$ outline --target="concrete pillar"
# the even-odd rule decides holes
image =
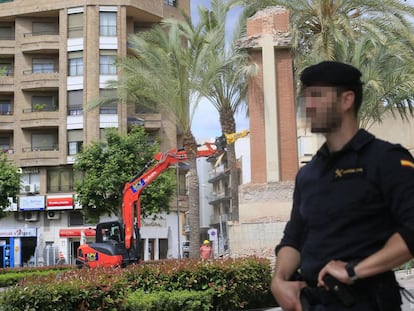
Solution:
[[[154,260],[159,260],[159,238],[155,238],[154,241]]]
[[[149,245],[149,239],[147,238],[145,238],[144,243],[144,261],[150,260]]]
[[[247,20],[247,37],[241,40],[241,45],[248,50],[252,62],[256,63],[259,68],[259,73],[250,79],[248,95],[251,143],[251,183],[267,183],[291,180],[295,178],[298,166],[296,116],[293,71],[293,61],[291,53],[289,26],[289,13],[286,9],[279,7],[272,7],[259,12]]]

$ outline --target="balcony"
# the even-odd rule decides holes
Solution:
[[[20,166],[54,166],[59,165],[59,150],[57,144],[53,144],[49,146],[28,147],[24,147],[20,156]]]
[[[41,150],[36,148],[29,147],[23,148],[23,152],[20,155],[20,166],[54,166],[59,165],[59,150]]]
[[[23,53],[39,52],[44,53],[49,53],[53,51],[59,51],[59,41],[60,37],[58,32],[44,32],[42,33],[25,33],[21,43],[21,49]]]
[[[161,114],[159,113],[143,113],[141,114],[137,114],[136,117],[138,119],[144,120],[144,126],[146,130],[156,130],[160,129],[162,124],[161,119]]]
[[[231,194],[228,188],[226,191],[218,193],[214,193],[212,194],[210,199],[209,204],[212,205],[218,204],[223,202],[230,201],[231,199]]]
[[[209,172],[210,179],[207,181],[210,183],[214,183],[219,181],[220,180],[228,179],[230,175],[230,168],[224,170],[222,166],[221,169],[219,168]]]
[[[0,38],[0,54],[3,55],[15,55],[15,49],[16,43],[14,37],[7,38],[1,37]]]
[[[14,161],[15,158],[14,153],[14,149],[11,148],[13,147],[10,147],[6,149],[1,149],[0,152],[2,152],[2,153],[7,155],[8,160],[13,161]]]
[[[14,122],[13,111],[3,112],[0,111],[0,130],[13,130],[14,128]]]
[[[21,128],[27,128],[48,127],[57,127],[60,125],[59,114],[57,108],[43,108],[37,111],[35,106],[35,108],[24,109],[21,118]]]
[[[44,90],[57,89],[59,86],[59,74],[57,71],[47,72],[33,72],[32,70],[28,70],[23,72],[23,76],[21,82],[21,88],[24,90]]]
[[[0,76],[0,92],[7,92],[11,93],[14,92],[14,77],[11,75],[4,75]],[[1,51],[1,47],[0,49]]]

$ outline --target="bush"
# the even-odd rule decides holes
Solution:
[[[271,279],[270,264],[268,260],[256,258],[244,258],[240,259],[214,260],[205,262],[195,260],[169,260],[152,262],[129,266],[125,269],[117,268],[100,268],[63,271],[57,274],[31,276],[20,281],[18,286],[12,287],[0,294],[0,311],[29,310],[47,310],[45,306],[53,306],[51,310],[117,310],[127,302],[134,306],[139,299],[134,297],[144,294],[149,307],[142,310],[153,310],[151,306],[155,303],[153,297],[158,297],[158,302],[172,307],[176,305],[168,301],[176,299],[178,303],[186,303],[185,308],[181,305],[181,310],[191,310],[197,306],[209,306],[209,310],[234,310],[275,306],[269,287]],[[175,294],[166,293],[171,291]]]
[[[201,291],[187,291],[189,290],[167,292],[165,291],[159,291],[151,293],[146,293],[140,290],[131,294],[126,298],[124,306],[125,310],[130,311],[138,310],[153,311],[157,311],[161,310],[166,311],[199,311],[197,310],[207,311],[212,309],[212,300],[214,293],[212,290],[200,292]]]
[[[69,266],[56,266],[52,268],[51,267],[33,268],[8,268],[0,269],[0,287],[5,287],[12,286],[17,284],[21,281],[25,279],[40,276],[52,275],[56,275],[62,272],[74,268]]]

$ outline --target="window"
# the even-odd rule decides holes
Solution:
[[[11,100],[7,99],[0,99],[0,115],[11,115],[12,113],[12,105]]]
[[[101,99],[106,99],[108,102],[100,106],[100,114],[117,114],[117,97],[116,90],[112,89],[101,89],[99,95]]]
[[[3,152],[7,152],[10,148],[10,137],[8,136],[0,136],[0,150]]]
[[[83,130],[69,130],[68,133],[68,155],[75,155],[80,152],[83,145]]]
[[[164,0],[164,3],[171,6],[177,7],[177,0]]]
[[[39,190],[40,188],[40,175],[39,170],[40,169],[31,167],[32,168],[25,168],[23,169],[23,173],[21,176],[21,180],[23,185],[29,185],[31,184],[35,186],[35,190]]]
[[[5,23],[0,23],[0,40],[13,40],[15,39],[14,30],[14,25]]]
[[[32,35],[58,35],[59,33],[58,28],[59,30],[58,24],[54,22],[33,22],[32,25]]]
[[[135,105],[135,113],[140,114],[150,114],[159,113],[157,110],[156,104],[154,103],[147,103],[145,104],[139,103]]]
[[[100,12],[100,36],[116,36],[116,28],[117,24],[116,23],[117,13],[115,12]]]
[[[51,168],[47,170],[47,192],[68,192],[73,191],[74,187],[74,173],[72,167],[61,167],[59,168]]]
[[[81,211],[69,211],[69,226],[80,226],[88,224],[86,221],[84,216]]]
[[[68,17],[68,38],[79,38],[83,37],[83,13],[76,13],[74,14],[69,14]]]
[[[34,58],[33,60],[32,58],[32,72],[35,73],[51,73],[55,72],[55,68],[53,59],[38,59]]]
[[[37,134],[32,134],[32,150],[48,151],[53,150],[58,150],[58,144],[57,133],[35,133]]]
[[[12,76],[13,74],[13,62],[12,60],[4,59],[0,59],[0,75],[5,76]]]
[[[68,67],[68,75],[71,76],[82,76],[83,74],[83,53],[81,52],[72,52],[68,54],[69,61],[68,62],[69,69]]]
[[[101,51],[100,54],[100,74],[103,75],[116,75],[116,67],[115,63],[116,59],[116,52],[114,51]]]
[[[32,96],[32,111],[55,111],[57,108],[57,96]]]
[[[83,115],[83,90],[76,90],[72,91],[68,91],[68,115],[73,115],[71,116],[79,115]]]

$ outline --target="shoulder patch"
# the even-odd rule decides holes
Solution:
[[[401,159],[400,162],[401,166],[406,167],[410,167],[414,169],[414,164],[413,162],[409,160]]]

